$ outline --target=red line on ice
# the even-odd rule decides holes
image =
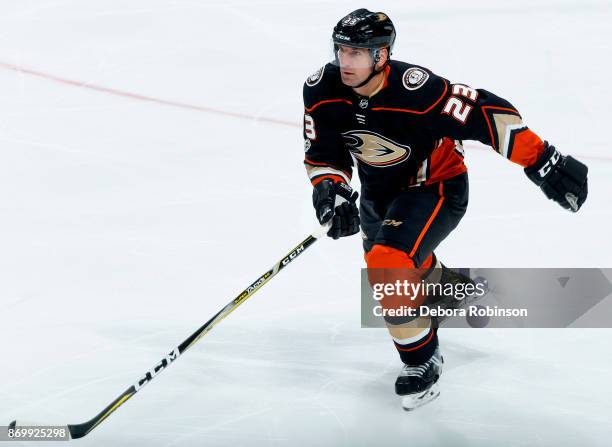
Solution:
[[[297,123],[266,117],[261,117],[202,106],[157,98],[107,87],[103,86],[61,77],[51,74],[18,66],[8,63],[0,62],[0,67],[10,70],[81,88],[84,88],[117,96],[169,106],[180,108],[212,113],[245,119],[268,122],[283,125],[297,127]]]
[[[48,73],[27,68],[4,62],[0,62],[0,68],[6,69],[77,87],[84,88],[117,96],[174,107],[228,116],[243,119],[253,120],[294,127],[302,127],[298,123],[267,117],[263,117],[218,109],[210,107],[202,106],[157,98],[112,88],[80,81],[65,78]],[[594,159],[606,161],[612,161],[612,157],[589,155],[582,155],[581,153],[580,157],[590,159]],[[471,149],[486,150],[488,148],[470,144],[466,146]]]

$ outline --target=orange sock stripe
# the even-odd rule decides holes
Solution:
[[[404,352],[408,352],[417,350],[428,344],[433,338],[436,332],[435,330],[431,330],[429,335],[425,341],[414,347],[408,348],[402,348],[401,345],[396,342],[394,342],[396,346],[397,349]]]

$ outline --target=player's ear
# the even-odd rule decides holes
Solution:
[[[376,68],[379,70],[383,68],[387,62],[389,57],[389,53],[387,48],[383,48],[379,50],[379,60],[376,64]]]

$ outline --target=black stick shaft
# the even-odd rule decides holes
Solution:
[[[72,439],[80,438],[85,436],[101,423],[117,409],[134,395],[206,334],[218,323],[222,320],[256,292],[273,277],[301,254],[315,242],[319,236],[315,234],[311,234],[293,249],[270,269],[263,274],[195,332],[174,349],[152,368],[148,371],[97,415],[89,421],[79,424],[67,424]]]

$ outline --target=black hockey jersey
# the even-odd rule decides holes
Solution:
[[[525,125],[515,107],[507,101],[483,89],[475,89],[463,84],[454,84],[423,67],[393,60],[385,67],[385,79],[382,88],[371,97],[362,97],[341,82],[339,68],[329,63],[308,78],[303,86],[304,108],[305,165],[312,183],[316,184],[324,178],[349,182],[355,161],[363,188],[374,191],[393,191],[424,183],[430,183],[452,177],[466,171],[461,140],[477,140],[490,146],[503,156],[525,167],[534,163],[543,150],[543,141]]]

